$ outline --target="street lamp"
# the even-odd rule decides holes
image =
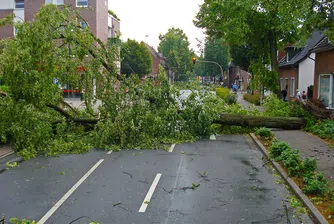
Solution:
[[[223,70],[220,64],[216,63],[218,62],[203,60],[197,60],[200,62],[208,63],[212,63],[218,65],[221,71],[221,75],[223,75]],[[228,85],[229,83],[229,77],[227,77],[228,81]]]

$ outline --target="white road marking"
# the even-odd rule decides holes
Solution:
[[[172,146],[170,147],[168,152],[173,152],[174,148],[176,144],[172,144]]]
[[[113,151],[108,151],[107,155],[108,154],[109,156],[112,152]]]
[[[145,198],[138,212],[142,212],[141,213],[145,212],[147,207],[150,202],[150,200],[155,190],[160,179],[162,175],[161,173],[158,173],[155,178]]]
[[[210,140],[216,140],[216,136],[215,135],[211,135],[210,138]]]
[[[89,177],[92,172],[104,161],[104,159],[100,159],[82,178],[61,198],[43,217],[36,223],[39,224],[44,224],[61,205],[65,202],[67,198],[69,198],[72,193],[85,181],[87,177]]]

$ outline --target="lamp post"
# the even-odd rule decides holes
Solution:
[[[221,75],[223,75],[223,70],[220,64],[216,63],[218,62],[203,60],[197,60],[200,62],[209,63],[216,64],[218,67],[219,65],[219,67],[221,71]],[[227,77],[228,81],[228,85],[229,83],[229,77]]]

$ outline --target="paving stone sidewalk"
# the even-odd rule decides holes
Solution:
[[[10,145],[8,144],[0,144],[0,158],[2,158],[11,154],[14,152]]]
[[[334,148],[330,148],[328,143],[317,137],[309,133],[298,130],[289,130],[273,129],[273,132],[276,138],[282,141],[288,142],[292,147],[299,150],[302,157],[307,157],[316,158],[318,166],[318,171],[323,172],[326,178],[334,188]],[[238,94],[238,103],[247,108],[252,104],[248,102],[243,99],[243,94]],[[261,112],[266,109],[263,107],[259,107]]]
[[[330,148],[328,144],[324,141],[317,137],[305,132],[297,130],[274,130],[273,133],[279,140],[288,142],[292,147],[299,150],[302,157],[309,157],[316,158],[318,166],[318,171],[324,172],[326,179],[330,182],[331,186],[334,186],[334,148]]]
[[[256,106],[254,107],[261,112],[264,112],[265,110],[266,109],[262,106],[257,106],[243,99],[244,93],[238,92],[237,95],[238,96],[237,101],[240,105],[246,108],[248,108],[252,106]]]

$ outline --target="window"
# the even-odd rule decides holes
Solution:
[[[333,109],[334,107],[334,79],[333,74],[321,74],[319,77],[319,88],[318,92],[319,100],[327,107]]]
[[[285,78],[285,88],[288,92],[288,78]]]
[[[280,89],[282,92],[283,88],[283,80],[284,79],[280,78]]]
[[[291,78],[290,94],[291,97],[294,97],[295,95],[295,79],[293,78]]]
[[[50,2],[50,4],[63,5],[64,4],[64,0],[45,0],[45,4],[49,4]]]
[[[24,9],[24,0],[15,0],[15,9]]]
[[[88,7],[88,0],[76,0],[76,6],[79,7]]]
[[[14,36],[16,36],[19,31],[17,27],[14,26]]]

